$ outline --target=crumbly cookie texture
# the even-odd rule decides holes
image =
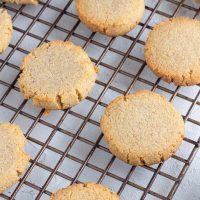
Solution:
[[[24,172],[28,164],[30,157],[25,153],[24,149],[26,141],[26,139],[23,134],[21,130],[17,125],[6,123],[0,123],[0,139],[1,137],[0,144],[0,193],[4,192],[7,189],[17,182],[19,179],[20,174]]]
[[[142,90],[132,94],[119,97],[109,104],[101,119],[100,125],[111,152],[120,159],[132,165],[149,165],[162,162],[170,157],[179,147],[184,137],[184,123],[182,117],[166,99],[158,94],[146,90]]]
[[[115,36],[124,35],[134,28],[140,21],[143,15],[144,11],[144,0],[89,0],[75,0],[77,11],[81,21],[93,31],[96,32],[100,32],[109,36]]]
[[[176,18],[172,18],[166,21],[160,23],[156,26],[154,28],[149,35],[145,45],[145,55],[146,61],[151,70],[159,77],[163,78],[166,82],[172,82],[177,85],[194,85],[200,83],[200,22],[197,20],[184,17],[178,17]]]
[[[67,187],[69,188],[59,190],[59,191],[51,196],[50,200],[81,200],[79,199],[86,200],[120,200],[120,197],[115,193],[111,191],[107,188],[102,185],[94,183],[85,183],[83,184],[75,184],[71,186]]]
[[[22,72],[18,81],[20,89],[25,99],[32,99],[34,107],[35,106],[44,108],[48,110],[57,109],[65,109],[77,104],[88,95],[92,88],[95,82],[97,70],[85,52],[81,47],[77,46],[70,42],[58,41],[54,41],[52,42],[46,43],[38,48],[33,50],[30,54],[25,57],[21,65]]]
[[[13,30],[12,25],[12,21],[10,16],[5,9],[0,9],[0,53],[2,53],[8,46],[11,39]]]
[[[10,3],[23,4],[31,4],[35,5],[38,4],[39,0],[3,0],[3,2]]]

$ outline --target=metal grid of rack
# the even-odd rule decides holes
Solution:
[[[73,11],[73,0],[65,1],[64,7],[59,1],[48,0],[46,1],[40,1],[38,6],[34,8],[34,13],[29,12],[31,6],[15,6],[8,4],[0,3],[0,6],[5,8],[11,13],[14,26],[14,32],[17,36],[16,42],[11,43],[8,50],[0,59],[0,115],[4,115],[11,123],[16,122],[19,117],[23,117],[24,124],[28,118],[31,122],[28,124],[24,133],[29,142],[39,146],[37,153],[32,157],[28,169],[11,191],[0,195],[1,199],[21,199],[17,197],[25,185],[35,191],[33,199],[48,199],[52,191],[48,187],[55,176],[60,177],[69,184],[85,181],[80,176],[91,172],[84,169],[92,170],[99,174],[95,181],[102,184],[107,177],[114,182],[120,183],[118,187],[114,190],[125,199],[146,199],[150,196],[159,199],[172,199],[185,174],[198,150],[200,143],[200,134],[195,137],[186,137],[183,141],[191,146],[189,154],[186,157],[178,155],[173,155],[171,159],[174,162],[180,163],[181,167],[177,174],[173,175],[163,170],[167,161],[158,165],[139,167],[150,175],[147,183],[142,185],[134,181],[134,177],[137,173],[138,167],[127,165],[124,162],[117,166],[115,157],[111,155],[107,147],[101,142],[103,137],[99,129],[99,121],[97,117],[93,117],[95,112],[100,112],[106,107],[110,100],[109,98],[104,98],[108,93],[112,93],[117,96],[120,95],[125,95],[135,90],[139,84],[153,91],[159,92],[167,96],[169,101],[173,102],[177,98],[184,101],[188,106],[183,115],[184,121],[192,126],[200,126],[200,119],[193,117],[193,110],[200,105],[199,97],[200,95],[200,90],[199,86],[194,86],[196,93],[192,97],[183,92],[181,87],[172,86],[155,77],[151,79],[145,77],[144,73],[147,68],[144,59],[137,55],[137,50],[138,46],[143,47],[145,42],[143,38],[144,32],[151,30],[153,26],[151,22],[155,15],[159,15],[163,19],[180,15],[188,10],[193,18],[198,18],[199,7],[190,5],[189,1],[167,0],[153,0],[151,5],[146,5],[145,11],[147,14],[145,18],[138,26],[134,32],[120,38],[128,43],[125,48],[114,48],[119,38],[109,38],[89,31],[83,32],[76,30],[84,28],[77,16]],[[98,78],[95,85],[96,94],[86,97],[86,103],[87,111],[83,113],[81,108],[70,109],[63,111],[58,111],[56,122],[47,119],[43,116],[44,110],[37,109],[33,112],[27,109],[29,102],[23,99],[15,104],[9,103],[8,99],[13,98],[18,98],[14,95],[20,95],[17,80],[20,72],[18,63],[12,60],[16,52],[24,56],[29,53],[30,38],[38,42],[35,47],[54,38],[54,36],[50,37],[53,32],[62,33],[64,40],[72,40],[76,39],[80,41],[80,45],[90,53],[92,48],[97,50],[99,55],[90,56],[92,61],[103,71],[109,72],[103,79]],[[167,194],[151,189],[159,176],[171,181]],[[36,167],[48,172],[42,184],[38,185],[29,178]],[[57,134],[57,132],[70,138],[65,148],[61,149],[52,145],[51,142]],[[74,155],[70,153],[78,141],[90,147],[84,158]],[[43,154],[47,150],[59,155],[53,166],[40,162],[40,159]],[[60,169],[66,158],[79,164],[79,166],[75,173],[66,173]],[[32,134],[39,124],[51,130],[45,140],[32,136]],[[101,151],[102,158],[106,157],[106,162],[105,166],[91,162],[97,150]],[[76,129],[72,131],[68,130],[68,125],[62,125],[69,116],[73,118],[75,122],[70,121]],[[133,191],[139,191],[137,198],[132,194],[127,198],[125,194],[127,186]],[[98,133],[95,137],[87,137],[84,133],[90,133],[90,127],[95,127]],[[4,71],[8,73],[9,69],[16,72],[8,82],[4,75]],[[54,21],[42,16],[46,11],[53,12]],[[35,30],[35,24],[44,28],[43,34],[38,34]],[[20,17],[25,19],[26,28],[22,28],[18,20]],[[69,21],[73,22],[68,26],[64,27],[59,25],[64,18],[66,23]],[[128,81],[121,86],[119,85],[120,76],[123,76]],[[109,61],[105,59],[110,56],[116,57],[117,62]],[[166,5],[172,8],[170,13],[161,8]],[[118,170],[125,171],[123,175],[114,171],[115,165]],[[6,113],[11,113],[8,117]],[[66,166],[70,169],[70,164]]]

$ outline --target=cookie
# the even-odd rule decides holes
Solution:
[[[74,105],[78,104],[81,100],[85,98],[91,90],[95,82],[96,78],[96,73],[97,71],[88,56],[81,47],[77,46],[70,42],[58,41],[52,41],[44,44],[38,48],[33,50],[30,54],[25,57],[21,65],[22,72],[18,81],[20,89],[25,99],[32,99],[34,107],[35,106],[44,108],[48,110],[57,109],[66,109]]]
[[[13,30],[12,25],[12,21],[10,16],[5,9],[0,9],[0,53],[2,53],[8,46],[11,39]]]
[[[7,189],[17,182],[19,179],[20,174],[24,172],[28,164],[30,157],[25,153],[24,149],[26,141],[26,139],[23,134],[21,130],[17,125],[6,123],[0,123],[0,139],[1,137],[0,144],[0,193],[4,192]]]
[[[39,0],[3,0],[3,2],[10,3],[23,4],[31,4],[35,5],[38,4]]]
[[[147,64],[154,73],[159,77],[163,79],[168,82],[172,82],[177,85],[184,85],[182,86],[190,85],[194,85],[200,83],[200,21],[184,17],[178,17],[176,18],[172,18],[166,21],[162,22],[155,26],[153,30],[150,33],[146,42],[144,50],[145,50],[145,57]]]
[[[143,15],[144,11],[144,0],[103,0],[105,1],[99,0],[75,0],[76,7],[79,17],[83,23],[93,31],[96,32],[100,32],[109,36],[115,36],[124,35],[134,28],[140,21]]]
[[[120,200],[120,198],[118,195],[111,191],[107,188],[102,185],[94,183],[86,183],[84,184],[75,184],[71,186],[67,187],[69,188],[59,190],[59,191],[51,196],[50,200],[91,200]]]
[[[118,97],[108,105],[101,119],[100,125],[110,150],[115,156],[129,164],[136,165],[149,165],[159,163],[169,158],[178,148],[183,141],[184,133],[184,123],[182,117],[166,99],[158,94],[146,90],[142,90],[133,94]]]

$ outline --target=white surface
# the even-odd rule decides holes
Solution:
[[[200,154],[199,151],[174,197],[175,200],[200,200]],[[57,131],[49,145],[63,152],[72,139],[73,134],[75,134],[83,121],[69,113],[60,127],[72,133],[71,137]],[[152,172],[138,166],[129,180],[141,186],[146,187],[152,176]],[[112,156],[112,155],[97,148],[88,162],[100,168],[105,169]],[[26,180],[41,187],[45,182],[50,173],[39,167],[35,166]],[[77,140],[68,154],[84,160],[90,152],[92,146]],[[162,195],[167,195],[172,186],[173,182],[166,178],[159,175],[150,190],[157,192]],[[74,178],[81,164],[66,157],[63,162],[58,171]],[[51,133],[52,129],[40,123],[38,123],[29,136],[43,142],[45,142]],[[84,138],[88,139],[95,143],[101,132],[99,127],[87,122],[80,135]],[[109,170],[109,172],[121,177],[125,178],[132,167],[116,159]],[[161,171],[177,177],[184,164],[171,158],[163,166]],[[46,149],[40,158],[39,162],[52,168],[56,165],[61,155]],[[69,186],[70,182],[55,174],[47,188],[48,191],[54,192],[63,187]],[[97,181],[102,174],[86,166],[78,179],[83,182],[90,181]],[[39,192],[24,184],[15,198],[18,200],[24,199],[31,200],[35,198]],[[111,85],[120,89],[126,91],[133,79],[118,73]],[[121,195],[123,200],[139,199],[143,192],[127,184]],[[11,83],[20,72],[6,65],[0,74],[0,80]],[[3,103],[18,108],[23,101],[21,94],[13,89]],[[117,67],[123,57],[109,50],[101,62]],[[118,36],[111,47],[121,51],[126,52],[133,41]],[[86,117],[93,104],[91,101],[85,100],[78,105],[72,108],[71,110]],[[173,101],[174,106],[180,111],[182,115],[186,114],[192,103],[176,96]],[[200,135],[200,127],[187,121],[186,126],[187,137],[197,141]],[[141,64],[128,58],[121,69],[135,75],[141,67]],[[69,30],[74,26],[77,20],[64,14],[57,24],[59,26]],[[34,121],[20,114],[16,118],[15,123],[20,124],[25,134]],[[30,32],[43,38],[49,27],[37,21],[30,31]],[[27,35],[19,46],[29,51],[41,42]],[[90,43],[86,49],[91,58],[98,59],[101,55],[104,49]],[[39,18],[53,23],[58,18],[59,13],[47,8]],[[191,87],[182,87],[178,93],[194,99],[199,89],[198,85]],[[122,183],[106,175],[102,183],[117,192]],[[107,83],[113,71],[99,64],[101,71],[98,76],[98,80]],[[43,120],[56,125],[64,111],[52,111],[48,117],[42,117]],[[31,22],[31,20],[21,15],[19,15],[14,22],[14,27],[19,27],[25,30]],[[192,150],[193,146],[185,142],[176,154],[187,159]],[[15,113],[0,105],[0,121],[9,121]],[[176,8],[175,4],[162,1],[159,10],[172,15]],[[31,155],[32,159],[34,159],[41,147],[33,142],[28,141],[27,150]],[[108,89],[100,102],[108,103],[113,99],[121,94]],[[54,28],[47,40],[61,39],[65,39],[67,34]],[[146,66],[139,78],[156,82],[157,79]],[[134,56],[144,60],[143,51],[143,45],[137,43],[131,52]],[[36,117],[41,109],[33,108],[29,100],[22,110]],[[24,55],[17,50],[8,61],[19,66]],[[22,11],[31,15],[36,15],[41,8],[41,4],[37,6],[26,6]],[[105,107],[98,105],[90,118],[98,122]],[[89,37],[92,33],[83,25],[80,23],[75,32]],[[141,89],[151,89],[151,86],[137,80],[131,92]],[[200,106],[195,105],[194,109],[189,117],[200,122]],[[106,45],[111,39],[98,33],[92,39]],[[178,10],[177,15],[181,15],[193,17],[195,12],[182,7]],[[97,99],[104,87],[96,84],[90,96]],[[62,9],[67,2],[64,0],[52,0],[51,4]],[[149,24],[154,25],[165,18],[156,13]],[[22,34],[15,30],[11,44],[16,44]],[[173,85],[161,81],[159,85],[172,90],[177,88]],[[70,40],[82,46],[85,42],[71,35]],[[146,0],[146,5],[153,8],[158,0]],[[140,30],[141,26],[137,26],[129,35],[136,36]],[[171,94],[156,89],[155,91],[165,96],[170,100]],[[6,91],[8,89],[0,84],[0,99]],[[147,28],[139,39],[145,41],[149,30]],[[198,9],[198,5],[193,1],[189,0],[184,2]],[[0,59],[4,59],[12,49],[8,48],[4,54],[0,55]],[[142,21],[143,23],[151,12],[147,9]],[[74,5],[71,5],[68,11],[75,13]],[[10,195],[15,186],[5,193]],[[148,194],[146,199],[157,199]],[[106,146],[104,139],[99,143],[103,146]],[[44,194],[41,199],[48,199],[49,197]],[[16,9],[20,6],[12,6]],[[10,12],[11,15],[15,14]]]

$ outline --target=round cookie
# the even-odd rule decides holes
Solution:
[[[3,2],[10,3],[23,4],[31,4],[35,5],[38,4],[39,0],[3,0]]]
[[[23,134],[21,130],[17,125],[6,123],[0,123],[0,139],[1,137],[0,144],[0,193],[4,192],[7,189],[17,182],[19,179],[20,174],[24,172],[28,164],[30,157],[25,153],[24,148],[26,141],[26,139]]]
[[[88,56],[81,47],[77,46],[70,42],[58,41],[54,41],[52,42],[46,43],[38,48],[33,50],[30,54],[25,57],[21,66],[22,72],[19,79],[19,86],[22,93],[25,99],[33,99],[33,105],[38,107],[42,107],[48,110],[57,109],[66,109],[78,103],[88,95],[92,88],[95,82],[96,78],[96,73],[97,71],[95,67],[92,63]]]
[[[102,185],[94,183],[86,183],[84,184],[75,184],[71,186],[67,187],[69,188],[59,190],[59,191],[51,196],[50,200],[91,200],[120,200],[120,197],[115,193],[111,191],[107,188]]]
[[[100,32],[109,36],[115,36],[124,35],[134,28],[140,21],[143,15],[144,11],[144,0],[88,0],[75,0],[75,2],[78,14],[81,21],[93,31],[96,32]]]
[[[200,83],[200,21],[183,17],[178,17],[176,18],[172,18],[166,21],[162,22],[155,26],[153,30],[150,33],[146,42],[144,50],[145,50],[145,58],[147,63],[150,68],[157,76],[162,78],[168,82],[173,82],[177,85],[192,85]]]
[[[158,94],[144,90],[125,96],[120,96],[110,103],[106,109],[101,119],[100,125],[111,152],[120,159],[132,165],[149,165],[162,162],[170,157],[178,148],[182,142],[184,135],[184,123],[182,117],[166,99]]]
[[[12,33],[13,32],[12,25],[12,21],[10,16],[5,9],[1,9],[0,7],[0,53],[2,53],[8,46],[11,39]]]

